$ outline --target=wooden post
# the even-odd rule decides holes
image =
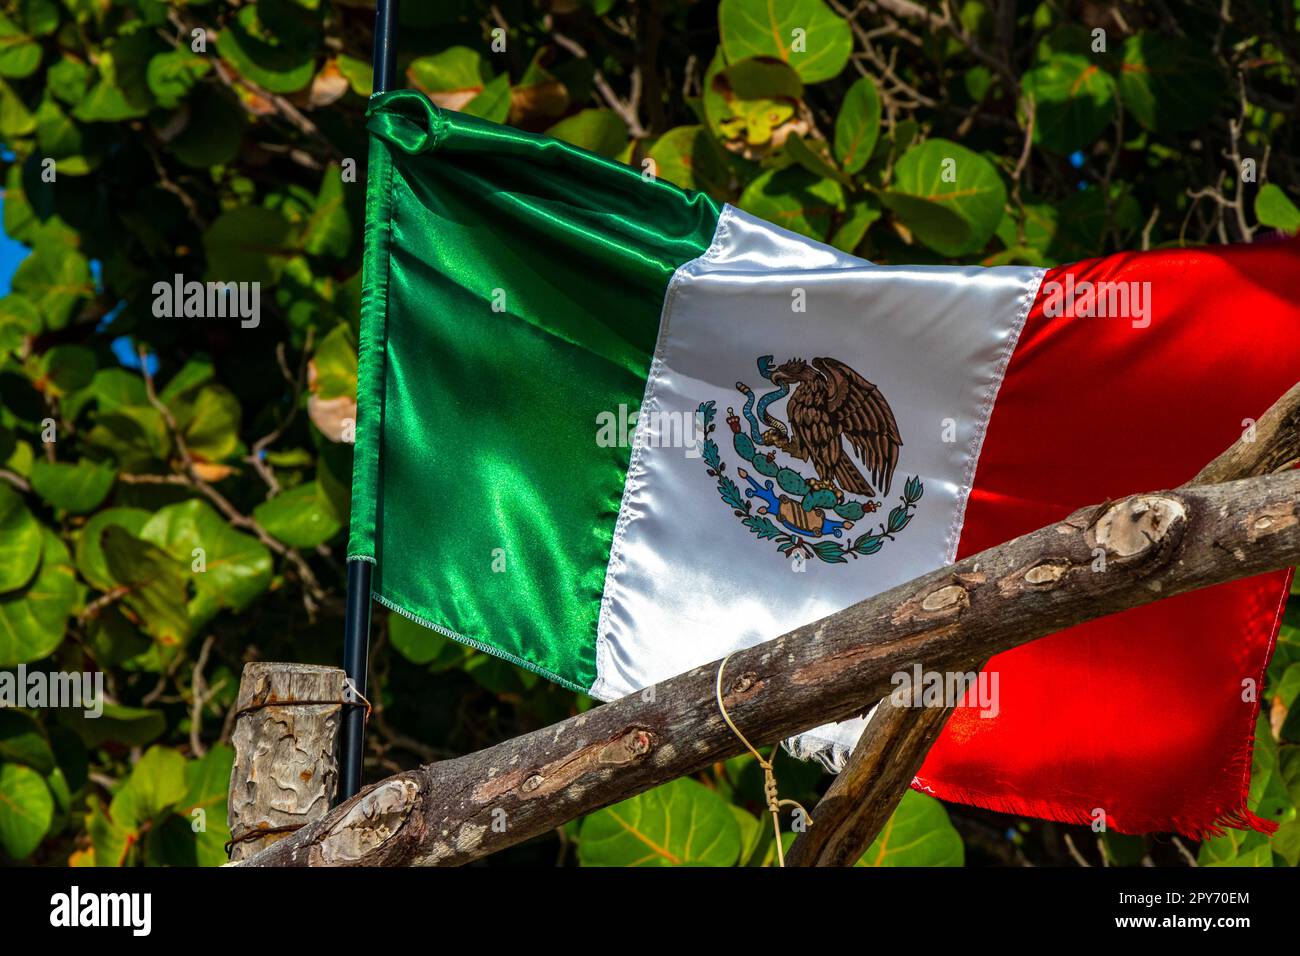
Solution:
[[[325,815],[332,805],[338,788],[338,737],[344,702],[344,672],[341,668],[302,664],[255,662],[244,666],[237,703],[237,716],[232,741],[235,751],[228,801],[228,821],[232,837],[230,861],[245,859]]]

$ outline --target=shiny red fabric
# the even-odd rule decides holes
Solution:
[[[1061,518],[1079,507],[1136,492],[1178,486],[1243,434],[1243,419],[1255,419],[1300,378],[1300,241],[1244,246],[1122,254],[1050,270],[1022,333],[994,406],[961,536],[960,556],[969,555]],[[1198,839],[1225,826],[1271,827],[1246,809],[1258,700],[1243,701],[1243,680],[1252,679],[1261,690],[1288,591],[1289,573],[1279,572],[1161,601],[1066,631],[995,657],[988,666],[999,673],[1000,713],[981,719],[978,707],[958,707],[913,785],[943,798],[1001,811],[1089,824],[1100,807],[1109,828],[1128,833],[1176,831]],[[1151,324],[1139,329],[1127,318],[1047,317],[1044,306],[1049,281],[1064,283],[1071,272],[1075,281],[1151,282]]]

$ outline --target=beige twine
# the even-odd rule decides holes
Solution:
[[[813,820],[807,810],[796,800],[778,798],[777,785],[772,763],[780,744],[773,745],[772,759],[765,759],[736,726],[729,715],[723,701],[722,688],[723,674],[727,663],[732,655],[728,654],[721,662],[717,674],[715,689],[717,703],[722,716],[727,725],[756,759],[764,774],[764,795],[772,818],[778,866],[785,867],[785,862],[779,820],[779,811],[781,806],[788,805],[795,807],[802,813],[808,826],[813,826]]]

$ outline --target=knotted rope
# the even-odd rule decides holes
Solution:
[[[771,759],[764,758],[743,734],[735,724],[728,713],[724,703],[722,691],[723,675],[726,665],[732,655],[728,654],[722,661],[717,672],[715,691],[717,704],[724,721],[736,736],[756,759],[764,774],[764,795],[767,806],[772,818],[777,859],[779,867],[785,867],[784,853],[779,822],[779,813],[781,806],[788,805],[795,807],[802,813],[808,826],[813,825],[813,820],[807,810],[797,801],[790,799],[780,799],[772,762],[779,748],[779,744],[774,745]]]

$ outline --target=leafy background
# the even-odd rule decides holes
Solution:
[[[103,672],[110,700],[100,721],[64,711],[0,710],[0,854],[12,863],[106,865],[221,863],[234,696],[245,660],[338,661],[351,447],[342,440],[353,406],[372,4],[356,0],[0,0],[0,125],[4,232],[24,247],[0,316],[0,666]],[[881,262],[1059,263],[1124,248],[1246,240],[1299,226],[1296,122],[1300,63],[1296,2],[951,2],[768,0],[446,0],[402,5],[399,74],[442,105],[566,139],[728,201],[796,231]],[[1295,865],[1300,857],[1300,604],[1293,600],[1269,677],[1252,782],[1252,808],[1283,823],[1276,837],[1234,833],[1198,846],[1166,835],[1126,837],[950,806],[910,792],[863,865],[1053,864]],[[401,620],[376,614],[368,775],[372,778],[519,734],[591,706],[592,702]],[[762,865],[773,857],[756,764],[742,757],[593,815],[486,863]],[[262,325],[153,318],[151,285],[175,275],[264,282]],[[827,779],[784,756],[777,763],[784,793],[811,805]],[[943,158],[957,159],[955,182],[937,175]]]

